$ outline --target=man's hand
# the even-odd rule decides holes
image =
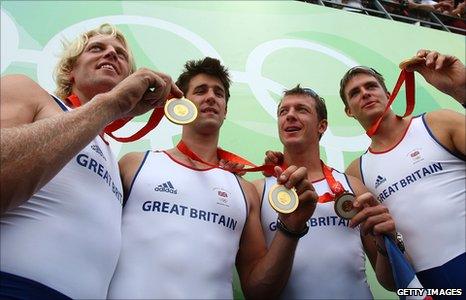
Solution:
[[[396,232],[395,223],[390,214],[388,208],[380,204],[379,202],[372,193],[367,192],[362,194],[355,199],[353,206],[361,210],[350,220],[350,227],[353,228],[361,224],[360,231],[363,236],[370,234],[374,235],[377,244],[383,249],[385,249],[382,235],[384,234],[392,237]]]
[[[285,223],[287,228],[296,232],[301,232],[305,227],[307,222],[312,215],[316,207],[318,196],[314,188],[311,183],[307,178],[307,169],[304,167],[289,166],[286,170],[282,171],[280,167],[276,166],[275,170],[277,178],[277,183],[283,185],[289,189],[295,188],[297,195],[298,193],[299,203],[298,208],[293,212],[289,214],[279,214],[280,220]]]
[[[283,164],[284,160],[284,156],[282,152],[277,151],[268,150],[265,154],[264,164],[281,165]],[[268,177],[272,176],[275,174],[271,174],[264,171],[263,173],[262,171],[263,176]]]
[[[176,97],[181,97],[184,95],[172,80],[171,77],[163,73],[153,71],[148,69],[142,68],[137,71],[126,78],[110,91],[104,94],[98,95],[105,97],[111,101],[116,113],[116,118],[126,117],[139,115],[144,113],[155,107],[163,106],[169,96]]]
[[[407,67],[407,71],[417,71],[424,77],[426,81],[441,91],[451,96],[462,104],[466,103],[466,70],[464,65],[457,57],[449,55],[445,55],[438,52],[421,49],[416,54],[418,57],[425,58],[425,61],[421,63]]]
[[[223,169],[227,170],[236,174],[239,176],[242,176],[246,174],[246,171],[243,170],[245,166],[244,164],[237,163],[235,162],[229,161],[222,159],[220,159],[219,163],[219,167]]]

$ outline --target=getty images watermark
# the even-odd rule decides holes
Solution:
[[[396,292],[398,296],[459,296],[463,295],[463,292],[461,288],[453,289],[436,289],[414,288],[406,288],[404,289],[398,289]]]

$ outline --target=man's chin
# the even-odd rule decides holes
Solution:
[[[288,148],[291,147],[297,146],[303,143],[303,141],[300,137],[296,136],[297,137],[290,137],[282,138],[281,140],[283,145]]]

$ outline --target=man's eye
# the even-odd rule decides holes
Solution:
[[[91,47],[88,49],[91,51],[93,51],[95,52],[101,50],[101,47],[97,45],[95,45]]]

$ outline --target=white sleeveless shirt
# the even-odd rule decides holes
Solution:
[[[359,228],[348,228],[349,221],[339,218],[334,211],[334,201],[323,203],[317,203],[316,209],[309,221],[309,233],[300,239],[296,249],[292,270],[287,284],[281,296],[282,299],[373,299],[366,279],[365,270],[365,254],[360,235]],[[263,192],[261,214],[262,224],[266,237],[266,242],[270,246],[276,231],[277,214],[270,205],[268,201],[268,196],[270,189],[276,182],[276,178],[270,177],[265,179],[264,194]],[[312,183],[318,195],[331,191],[326,181],[324,179]],[[351,191],[345,175],[335,170],[331,170],[334,178],[342,184],[346,190]]]
[[[451,153],[436,140],[425,122],[425,115],[413,118],[403,139],[392,149],[384,152],[374,153],[369,149],[360,159],[362,177],[365,184],[389,210],[395,221],[397,229],[403,236],[407,251],[412,259],[416,272],[439,266],[465,252],[465,214],[465,185],[466,173],[465,162]]]
[[[82,150],[51,180],[27,201],[18,207],[3,214],[0,218],[0,242],[1,271],[24,277],[39,282],[72,298],[102,299],[106,297],[109,284],[116,266],[121,244],[121,229],[122,189],[117,162],[110,149],[111,148],[98,136]],[[68,109],[62,102],[56,100],[63,109]]]
[[[232,273],[247,212],[246,200],[236,176],[221,169],[215,168],[204,170],[193,169],[174,160],[164,152],[147,152],[145,157],[133,181],[128,200],[124,206],[122,226],[122,250],[116,271],[109,290],[109,298],[132,299],[161,299],[178,298],[201,299],[221,299],[232,298]]]

